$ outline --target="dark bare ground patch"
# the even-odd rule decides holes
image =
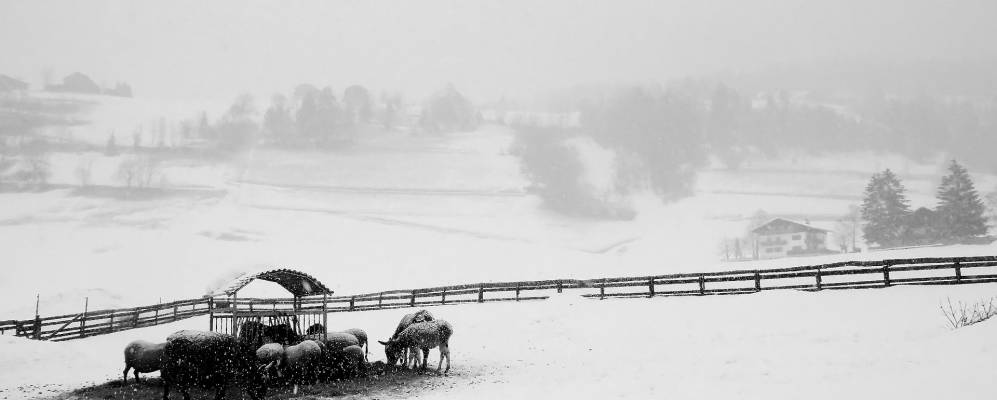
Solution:
[[[298,393],[294,394],[292,385],[270,386],[264,399],[271,400],[296,399],[324,399],[333,398],[346,400],[406,398],[437,389],[452,387],[456,377],[439,375],[432,369],[424,373],[410,370],[392,369],[362,377],[321,382],[311,385],[300,385]],[[162,400],[162,383],[159,377],[143,378],[140,383],[136,383],[131,378],[126,386],[118,379],[102,384],[83,388],[47,398],[50,400]],[[239,400],[250,399],[240,384],[233,384],[226,389],[226,399]],[[214,399],[214,389],[198,387],[190,390],[191,400]],[[171,388],[170,399],[181,400],[183,395],[175,388]],[[459,375],[461,372],[451,371],[450,375]]]

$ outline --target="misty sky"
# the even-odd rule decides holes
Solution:
[[[996,60],[997,1],[867,0],[796,1],[792,0],[719,0],[585,1],[551,0],[288,1],[252,2],[241,0],[183,1],[0,1],[0,71],[38,84],[46,67],[58,78],[74,70],[87,73],[100,83],[131,82],[138,95],[175,98],[232,97],[243,91],[266,92],[289,90],[294,84],[307,81],[341,90],[348,84],[361,83],[376,90],[397,89],[418,97],[450,81],[477,100],[484,100],[583,83],[661,82],[671,78],[725,71],[738,71],[831,59],[886,60],[974,58]]]

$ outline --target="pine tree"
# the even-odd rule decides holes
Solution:
[[[898,177],[887,168],[885,171],[873,175],[865,190],[864,198],[861,210],[862,218],[867,221],[863,231],[866,241],[878,244],[883,247],[891,247],[903,244],[906,229],[905,225],[906,217],[910,212],[909,203],[904,194],[905,190]]]
[[[944,238],[965,238],[987,234],[987,229],[984,206],[966,169],[953,160],[949,167],[950,175],[943,177],[937,192],[939,203],[936,210],[938,216],[939,232]]]

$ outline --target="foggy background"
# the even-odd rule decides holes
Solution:
[[[147,96],[180,98],[231,97],[247,91],[269,94],[305,81],[341,86],[363,81],[377,90],[397,90],[423,97],[445,83],[452,82],[477,101],[538,95],[550,89],[590,83],[655,83],[692,76],[767,74],[798,71],[773,84],[819,85],[828,80],[852,80],[871,89],[936,90],[993,88],[995,49],[990,40],[997,32],[992,20],[997,5],[990,1],[887,0],[872,2],[853,0],[820,2],[787,0],[697,2],[693,1],[437,1],[249,2],[224,0],[209,2],[183,1],[172,2],[58,1],[4,2],[0,7],[0,70],[38,84],[45,69],[57,77],[84,70],[96,80],[129,81]],[[877,76],[900,74],[883,82],[866,81],[868,69]]]
[[[446,398],[535,397],[538,392],[561,398],[743,398],[747,392],[768,398],[981,398],[994,392],[994,291],[991,261],[952,261],[952,268],[865,269],[872,276],[820,272],[834,262],[997,255],[997,1],[859,0],[576,1],[572,0],[268,1],[0,1],[0,326],[20,326],[0,331],[0,398],[69,396],[68,391],[98,383],[86,396],[150,398],[158,386],[117,386],[123,345],[137,337],[157,342],[178,329],[208,327],[205,316],[166,323],[156,307],[153,327],[138,327],[138,313],[111,314],[106,333],[83,318],[88,310],[129,308],[205,297],[245,274],[285,267],[310,274],[342,297],[393,290],[415,295],[417,288],[558,279],[599,281],[609,277],[639,277],[606,292],[607,300],[597,287],[541,292],[547,300],[520,302],[520,284],[510,302],[473,303],[475,294],[442,292],[437,314],[454,323],[455,372],[447,377],[419,376],[416,391]],[[712,280],[643,283],[649,276],[808,266],[816,273],[728,281]],[[374,339],[387,338],[401,309],[329,314],[330,330],[361,326]],[[87,338],[57,343],[25,339],[24,324],[61,314],[47,329]],[[238,298],[290,296],[277,284],[254,280]],[[384,379],[359,395],[376,397],[399,382]],[[339,382],[333,387],[313,386],[305,394],[343,396]],[[745,296],[670,297],[655,287],[677,294],[753,293]],[[881,276],[885,290],[820,290],[878,284]],[[372,341],[370,361],[379,360],[382,349]],[[769,278],[793,280],[782,291]]]

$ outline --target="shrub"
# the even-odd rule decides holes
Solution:
[[[997,305],[994,298],[986,300],[982,300],[972,304],[967,304],[960,301],[953,306],[951,299],[947,299],[946,303],[939,306],[943,315],[951,328],[955,329],[975,324],[986,320],[997,314]]]

